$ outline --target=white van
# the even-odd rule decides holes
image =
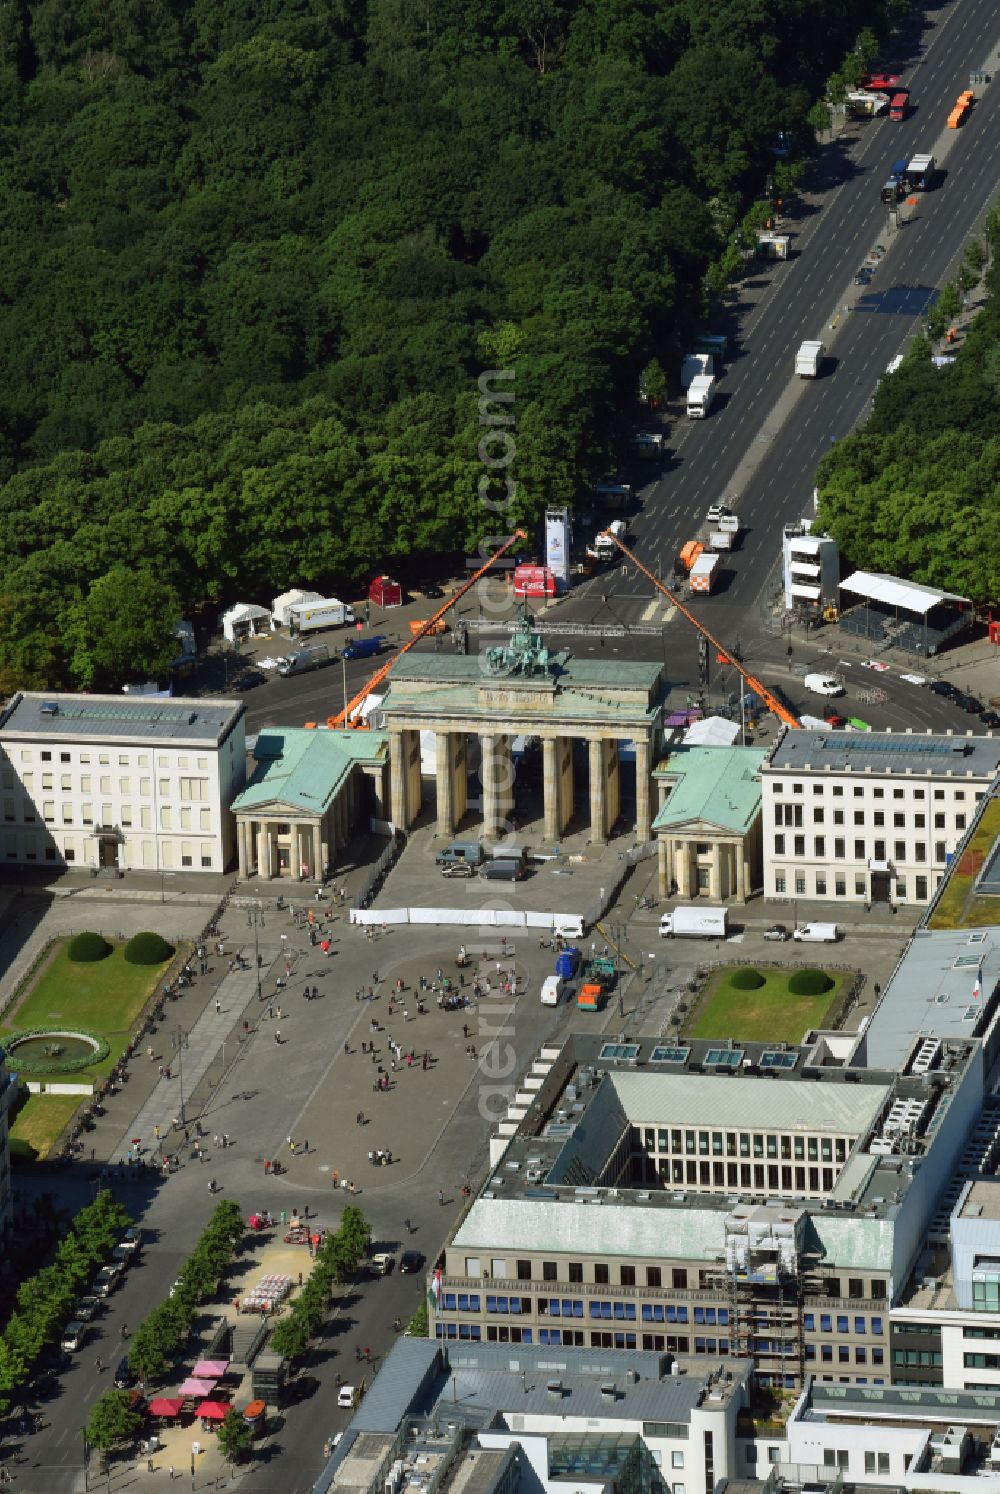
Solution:
[[[816,922],[803,925],[795,928],[793,932],[793,939],[802,942],[837,942],[839,937],[838,926],[834,923],[822,923]]]
[[[812,693],[824,696],[839,696],[845,693],[845,688],[842,682],[836,676],[816,673],[810,673],[805,676],[803,682],[804,688]]]
[[[551,1006],[558,1006],[562,998],[564,987],[564,981],[561,975],[554,974],[547,977],[542,983],[540,1000],[542,1005]]]

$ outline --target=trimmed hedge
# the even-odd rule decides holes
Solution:
[[[758,989],[765,985],[765,977],[753,968],[736,969],[729,977],[729,984],[734,989],[748,991]]]
[[[132,964],[146,966],[163,964],[174,955],[174,948],[160,934],[153,932],[140,932],[130,939],[124,951],[124,959]]]
[[[83,963],[99,962],[112,953],[112,945],[102,936],[95,932],[82,932],[72,939],[67,950],[68,957],[72,962]]]
[[[817,969],[806,969],[795,972],[790,978],[788,984],[789,991],[792,995],[803,996],[817,996],[830,990],[834,985],[834,980],[824,971]]]

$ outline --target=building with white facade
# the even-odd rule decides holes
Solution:
[[[762,764],[764,893],[767,897],[852,903],[923,904],[929,901],[1000,767],[1000,736],[977,734],[854,733],[831,729],[785,730]]]
[[[0,800],[2,804],[2,856],[5,864],[169,872],[190,871],[223,872],[234,857],[235,837],[230,805],[246,780],[245,706],[241,700],[172,698],[168,700],[102,695],[17,692],[0,716]]]

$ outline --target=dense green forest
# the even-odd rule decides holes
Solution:
[[[901,368],[879,384],[870,420],[858,432],[839,442],[823,461],[818,476],[820,496],[819,524],[834,537],[853,566],[899,575],[969,597],[979,606],[1000,606],[1000,210],[994,209],[985,225],[984,240],[968,244],[958,281],[944,290],[929,319],[928,336],[915,340]],[[938,367],[931,359],[936,349],[950,357],[953,350],[938,335],[962,312],[962,299],[985,278],[986,298],[950,364]]]
[[[775,131],[790,130],[805,149],[809,109],[866,27],[886,27],[905,0],[370,0],[45,0],[0,5],[0,229],[3,266],[0,326],[0,688],[120,679],[123,663],[155,668],[164,619],[301,582],[331,590],[403,556],[467,550],[484,532],[536,521],[545,503],[575,501],[590,473],[611,462],[641,369],[655,356],[668,365],[731,261],[734,231],[773,169]],[[516,497],[498,516],[482,504],[478,375],[495,366],[515,369]]]

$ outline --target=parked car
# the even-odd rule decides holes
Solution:
[[[992,709],[985,709],[979,712],[980,721],[988,728],[995,728],[1000,727],[1000,713]]]
[[[415,589],[424,596],[431,599],[443,598],[444,594],[443,590],[437,583],[427,580],[423,580],[418,583]]]
[[[933,694],[948,697],[953,697],[958,693],[955,686],[945,680],[935,680],[930,683],[929,688]]]
[[[254,669],[245,669],[237,676],[234,682],[235,688],[240,691],[248,691],[266,683],[266,677],[261,671]]]
[[[123,1246],[119,1245],[113,1249],[109,1264],[118,1268],[119,1272],[125,1272],[131,1264],[134,1258],[133,1252],[126,1250]]]
[[[834,728],[842,728],[846,723],[845,718],[841,715],[835,712],[829,712],[824,714],[824,719],[828,725]]]
[[[862,267],[856,274],[853,281],[857,285],[868,285],[872,280],[874,273],[873,267]]]
[[[358,1396],[357,1387],[350,1385],[341,1385],[338,1392],[337,1403],[338,1408],[347,1409],[354,1409],[358,1403]]]
[[[142,1229],[136,1226],[131,1226],[124,1232],[119,1241],[119,1246],[122,1250],[134,1255],[140,1250],[142,1242]]]
[[[974,696],[960,692],[953,697],[954,703],[961,709],[971,714],[980,714],[984,709],[984,704]]]
[[[136,1377],[130,1368],[128,1355],[125,1355],[119,1362],[114,1372],[114,1386],[119,1389],[128,1389],[135,1381]]]
[[[82,1322],[90,1322],[101,1309],[102,1305],[98,1297],[91,1295],[86,1295],[76,1300],[73,1309],[74,1318]]]
[[[395,1257],[389,1252],[378,1252],[370,1259],[370,1269],[373,1275],[385,1276],[391,1273],[395,1264]]]
[[[118,1285],[119,1271],[111,1266],[104,1266],[98,1274],[94,1283],[94,1293],[99,1297],[108,1297]]]
[[[779,923],[771,926],[764,931],[763,938],[768,941],[782,942],[786,941],[789,937],[788,931],[785,925]]]
[[[400,1258],[399,1267],[401,1273],[406,1274],[418,1273],[424,1265],[425,1257],[420,1251],[412,1249],[404,1251]]]
[[[76,1352],[82,1345],[87,1333],[87,1326],[81,1321],[72,1321],[65,1327],[61,1340],[61,1348],[66,1353]]]

